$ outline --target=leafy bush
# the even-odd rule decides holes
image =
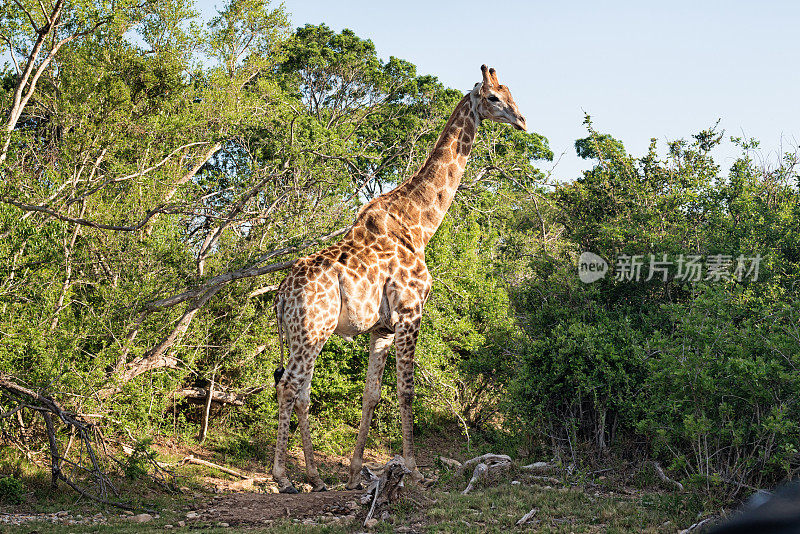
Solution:
[[[666,306],[672,330],[671,336],[657,335],[651,339],[653,355],[647,362],[648,375],[644,390],[638,400],[638,431],[652,440],[655,452],[671,459],[674,467],[688,475],[700,475],[710,482],[715,479],[764,486],[789,475],[798,462],[798,444],[800,440],[800,406],[796,403],[800,395],[800,375],[795,371],[800,361],[796,348],[797,302],[759,303],[748,302],[746,295],[718,287],[704,287],[688,306]]]
[[[515,421],[529,422],[533,435],[560,453],[582,451],[586,445],[595,454],[612,445],[626,455],[634,451],[666,459],[673,468],[708,485],[722,481],[763,486],[791,473],[798,467],[800,377],[797,373],[799,341],[796,286],[800,273],[800,196],[797,191],[796,157],[788,155],[774,171],[758,168],[747,155],[752,144],[741,143],[746,152],[723,177],[710,154],[722,136],[712,128],[695,136],[693,143],[671,142],[667,161],[659,161],[654,143],[645,158],[629,157],[619,141],[594,131],[589,121],[590,136],[576,144],[579,154],[598,159],[598,164],[577,181],[559,188],[551,195],[565,235],[560,247],[529,262],[524,279],[514,287],[513,300],[527,339],[510,386],[509,412]],[[646,265],[638,283],[609,276],[588,286],[578,281],[575,268],[580,251],[592,251],[612,262],[621,254],[666,254],[674,259],[679,254],[761,257],[760,272],[740,279],[686,281],[676,278],[674,269],[667,279],[646,281]]]
[[[22,481],[13,477],[2,477],[0,480],[0,502],[11,504],[22,504],[23,500],[24,485]]]
[[[122,464],[123,473],[128,479],[135,480],[145,477],[156,460],[157,454],[151,447],[152,439],[144,439],[136,442],[132,452],[127,458],[126,462]]]

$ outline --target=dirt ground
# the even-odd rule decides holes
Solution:
[[[329,473],[335,473],[340,481],[335,487],[323,492],[310,492],[311,486],[305,482],[305,463],[301,450],[289,450],[287,468],[288,474],[300,493],[287,495],[278,493],[277,486],[264,466],[254,462],[243,469],[239,467],[235,470],[249,478],[239,479],[225,475],[224,479],[213,474],[206,467],[199,467],[200,472],[196,478],[213,497],[206,493],[194,502],[193,511],[198,515],[187,518],[188,522],[198,522],[215,524],[226,523],[231,526],[254,527],[267,525],[276,520],[287,519],[318,523],[337,522],[346,523],[365,513],[363,505],[359,501],[365,490],[344,491],[343,482],[347,479],[350,458],[324,454],[315,454],[319,467]],[[184,457],[190,455],[209,461],[214,461],[213,455],[199,447],[189,447],[163,444],[154,447],[170,454]],[[382,467],[391,457],[384,451],[366,450],[364,458],[364,465],[373,469]],[[422,455],[425,462],[433,462],[431,458]]]
[[[328,491],[316,493],[300,493],[295,495],[250,493],[246,492],[225,494],[217,497],[206,507],[199,509],[200,517],[203,521],[224,522],[234,526],[253,526],[262,525],[277,519],[289,518],[296,519],[345,517],[354,514],[363,508],[358,502],[363,491]]]

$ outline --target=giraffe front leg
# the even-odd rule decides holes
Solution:
[[[421,318],[417,317],[415,320],[404,322],[397,330],[397,390],[402,432],[403,450],[403,456],[407,468],[412,471],[412,477],[415,482],[421,481],[423,477],[417,469],[413,448],[413,410],[414,388],[414,356]]]
[[[285,464],[290,426],[290,421],[291,415],[297,396],[297,388],[289,379],[288,372],[281,380],[277,386],[278,406],[278,427],[276,441],[276,446],[273,469],[273,478],[278,485],[280,493],[292,493],[299,493],[286,476]]]
[[[346,487],[348,489],[357,489],[361,487],[361,469],[363,462],[363,454],[372,417],[376,406],[380,399],[382,378],[389,349],[394,338],[394,334],[384,331],[377,331],[370,334],[370,352],[365,387],[362,404],[362,416],[353,456],[350,466],[349,478]]]
[[[312,491],[317,492],[322,491],[326,491],[327,487],[321,478],[315,466],[313,448],[308,419],[308,414],[310,403],[310,377],[307,382],[303,387],[295,403],[295,408],[298,418],[298,427],[301,434],[307,474],[309,480],[313,486]]]

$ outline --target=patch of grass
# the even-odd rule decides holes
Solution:
[[[678,526],[691,524],[702,509],[702,501],[689,495],[643,493],[631,496],[615,494],[595,495],[580,488],[545,489],[537,486],[503,484],[495,487],[476,490],[465,496],[456,491],[449,492],[435,491],[420,498],[433,501],[430,505],[419,507],[413,496],[396,507],[397,524],[412,525],[416,523],[426,526],[426,532],[504,532],[516,528],[516,522],[533,508],[539,509],[527,527],[543,532],[610,532],[674,532]]]
[[[327,427],[320,424],[318,425],[312,423],[312,439],[316,452],[331,454],[342,456],[349,456],[352,452],[357,437],[358,429],[347,425],[340,425],[336,427]],[[369,448],[376,448],[377,443],[368,438],[368,444]],[[373,434],[377,435],[377,432],[370,432],[370,438],[374,438]]]
[[[254,433],[228,432],[224,433],[215,432],[209,435],[209,439],[205,446],[214,452],[216,458],[223,464],[246,469],[255,462],[266,466],[272,462],[274,446],[274,439],[270,440],[271,436],[260,436]]]

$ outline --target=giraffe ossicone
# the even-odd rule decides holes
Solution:
[[[283,493],[297,492],[286,475],[285,463],[292,409],[296,410],[308,477],[315,492],[327,489],[315,466],[308,417],[311,383],[315,360],[328,338],[334,333],[346,338],[368,332],[370,336],[369,356],[360,427],[349,472],[348,489],[359,487],[363,453],[374,409],[380,398],[382,377],[390,345],[396,343],[397,389],[402,430],[403,458],[416,479],[422,478],[417,469],[413,451],[413,425],[412,402],[414,394],[413,359],[424,304],[430,292],[432,280],[424,260],[425,247],[439,226],[458,189],[480,122],[486,120],[510,124],[520,130],[526,130],[526,124],[507,87],[500,84],[494,70],[482,65],[482,79],[456,106],[430,154],[418,172],[389,192],[373,199],[361,209],[352,227],[340,242],[297,261],[278,289],[275,303],[279,336],[289,349],[286,368],[275,373],[278,402],[278,429],[272,475]]]

